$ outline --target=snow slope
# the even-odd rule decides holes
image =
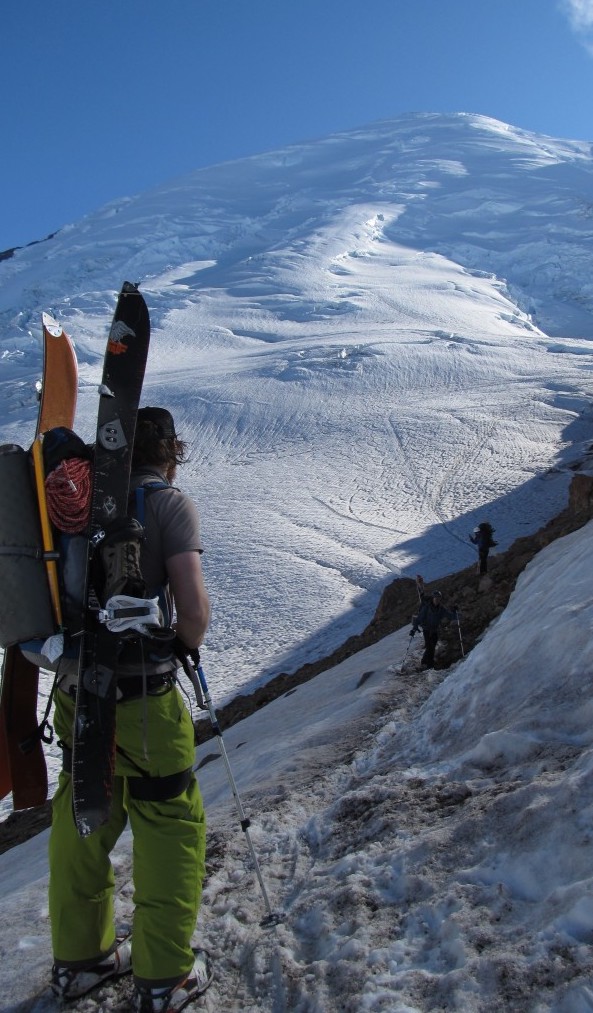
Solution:
[[[116,202],[0,263],[1,439],[26,439],[35,415],[31,386],[40,369],[40,311],[50,308],[75,338],[82,369],[77,427],[91,440],[100,361],[117,288],[125,277],[140,281],[152,312],[153,336],[144,401],[169,405],[192,448],[192,461],[178,479],[198,500],[203,515],[207,576],[215,607],[209,645],[224,695],[320,655],[368,622],[386,579],[422,568],[429,578],[467,564],[474,556],[466,535],[488,510],[504,548],[522,531],[537,529],[565,500],[567,477],[549,475],[577,454],[590,426],[579,425],[591,395],[592,285],[589,268],[593,182],[590,146],[528,133],[485,117],[426,115],[406,117],[198,172],[150,192]]]
[[[34,430],[34,382],[40,371],[40,312],[49,309],[74,337],[81,366],[77,428],[92,440],[102,353],[118,287],[125,277],[140,281],[151,310],[153,337],[143,402],[168,404],[191,448],[191,459],[178,482],[196,498],[203,518],[206,576],[214,608],[207,644],[212,688],[218,701],[325,654],[369,622],[385,581],[421,570],[428,579],[469,564],[475,556],[467,534],[487,512],[503,550],[517,535],[535,530],[564,505],[571,467],[590,440],[592,306],[590,254],[593,181],[590,145],[536,135],[482,116],[415,114],[197,172],[152,191],[115,202],[0,264],[0,440],[27,442]]]
[[[259,926],[266,912],[216,746],[209,742],[199,748],[197,764],[209,820],[208,875],[195,941],[211,950],[216,970],[214,982],[197,1007],[206,1011],[330,1013],[462,1011],[466,1013],[585,1013],[593,1009],[593,778],[593,740],[589,678],[593,665],[590,551],[593,524],[549,546],[526,568],[507,609],[468,658],[449,671],[400,676],[398,668],[408,640],[405,628],[284,696],[226,732],[224,737],[243,802],[252,819],[251,834],[272,908],[282,918],[275,929]],[[51,958],[46,899],[45,834],[0,857],[3,1012],[46,1013],[55,1007],[45,998],[30,1006],[21,1001],[45,985]],[[130,842],[125,834],[116,850],[119,919],[131,919]],[[82,1011],[113,1010],[119,994],[107,985],[77,1006]]]

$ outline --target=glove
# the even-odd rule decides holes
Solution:
[[[414,629],[412,629],[409,634],[410,637],[414,637],[416,630]]]

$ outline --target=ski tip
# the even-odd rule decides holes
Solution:
[[[48,312],[42,312],[42,322],[44,330],[53,337],[59,338],[63,333],[63,328]]]

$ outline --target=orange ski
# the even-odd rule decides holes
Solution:
[[[71,340],[61,326],[48,314],[44,312],[42,318],[44,341],[44,362],[39,411],[36,436],[60,425],[72,430],[74,422],[78,377],[78,366]]]
[[[47,768],[41,740],[37,736],[24,752],[22,745],[37,729],[37,703],[39,670],[26,659],[17,645],[5,649],[2,667],[0,695],[0,799],[12,792],[14,810],[42,805],[47,798]],[[77,395],[78,367],[72,342],[61,326],[48,313],[43,313],[43,376],[35,437],[58,425],[73,429]]]

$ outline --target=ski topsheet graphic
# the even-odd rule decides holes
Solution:
[[[88,551],[84,625],[78,679],[72,770],[74,815],[79,834],[86,836],[105,822],[109,816],[115,760],[116,671],[120,640],[100,619],[100,607],[92,582],[93,556],[128,515],[128,500],[133,443],[150,337],[150,325],[147,307],[136,286],[125,282],[120,293],[105,352],[97,425],[91,514],[88,535]]]
[[[12,791],[14,810],[42,805],[47,797],[47,772],[42,742],[38,736],[33,735],[37,728],[37,706],[39,669],[24,657],[18,645],[6,647],[4,654],[0,695],[0,797],[4,797]],[[35,435],[36,439],[48,430],[56,426],[73,427],[76,407],[78,372],[76,358],[72,342],[61,326],[49,314],[44,313],[42,318],[43,332],[43,365],[38,416]],[[25,749],[22,745],[27,739],[29,743]]]

